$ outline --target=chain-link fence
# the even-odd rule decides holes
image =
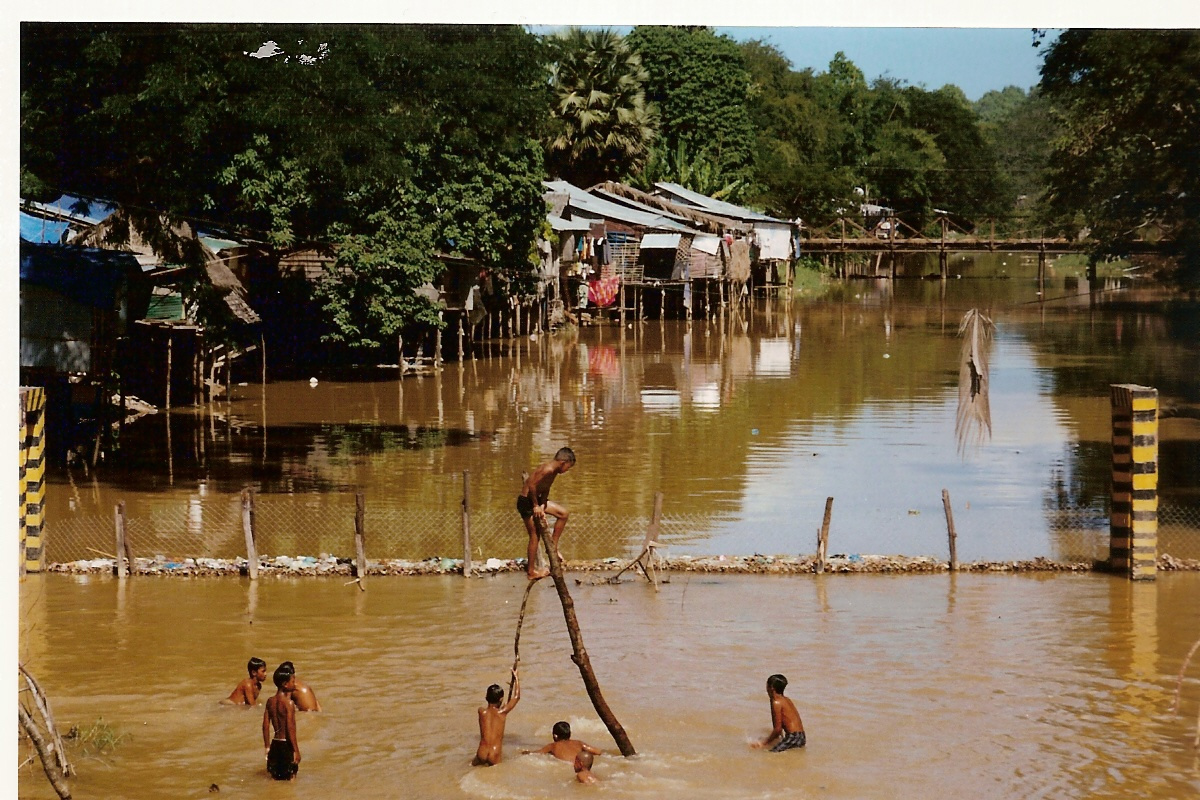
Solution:
[[[241,498],[229,495],[126,516],[126,538],[137,557],[233,559],[246,554]],[[346,492],[299,495],[257,495],[254,501],[253,526],[258,554],[268,556],[350,556],[354,553],[355,496]],[[460,503],[446,503],[443,507],[409,506],[369,499],[364,513],[366,552],[370,560],[399,559],[418,561],[436,557],[463,557],[463,513]],[[577,560],[630,557],[641,550],[651,515],[573,512],[561,548],[564,558]],[[61,563],[113,556],[116,526],[113,515],[76,515],[47,521],[46,547],[48,561]],[[1107,555],[1109,519],[1105,509],[1080,508],[1044,511],[1047,528],[1062,559],[1103,558]],[[715,513],[663,514],[654,538],[662,545],[683,552],[741,554],[736,543],[719,535],[737,521]],[[524,557],[527,540],[515,510],[486,508],[469,512],[471,554],[473,559]],[[1189,558],[1200,558],[1200,506],[1160,505],[1158,528],[1159,552]],[[779,535],[778,548],[753,547],[763,553],[808,553],[816,548]],[[902,546],[891,555],[937,555],[929,552],[905,553]],[[934,517],[925,525],[942,525]]]

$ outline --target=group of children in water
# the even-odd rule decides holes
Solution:
[[[268,771],[276,780],[289,780],[295,777],[301,759],[295,724],[295,711],[320,711],[321,707],[311,689],[297,679],[292,662],[283,662],[272,676],[278,692],[266,702],[263,720],[263,734]],[[557,518],[550,539],[556,551],[568,518],[567,509],[549,500],[550,489],[557,476],[566,473],[577,461],[571,448],[563,447],[550,459],[527,476],[515,504],[528,533],[527,578],[532,581],[546,577],[550,572],[536,568],[539,531],[547,513]],[[472,766],[500,764],[505,725],[509,714],[521,699],[518,672],[513,668],[511,690],[506,703],[504,689],[498,684],[489,685],[485,696],[486,704],[478,709],[480,740]],[[792,700],[784,695],[788,679],[776,673],[768,678],[766,685],[771,708],[772,728],[767,737],[752,744],[755,749],[769,747],[773,753],[805,746],[806,737],[800,716]],[[597,782],[591,771],[594,756],[602,754],[600,750],[572,738],[569,722],[560,721],[553,726],[551,743],[537,751],[573,763],[577,780],[583,783]],[[248,664],[249,677],[241,682],[223,703],[255,705],[266,674],[266,665],[261,659],[251,658]]]
[[[267,771],[275,780],[290,780],[296,777],[301,759],[296,727],[296,711],[320,711],[321,707],[312,688],[297,680],[293,663],[285,660],[276,669],[272,677],[278,691],[266,701],[262,726]],[[507,718],[521,698],[519,676],[514,668],[512,689],[506,703],[504,688],[496,683],[489,686],[485,694],[486,704],[478,709],[480,739],[472,766],[492,766],[501,762],[504,732]],[[769,747],[773,753],[805,746],[806,738],[801,718],[792,700],[783,694],[788,682],[784,675],[776,674],[768,677],[766,685],[771,708],[772,730],[765,738],[752,744],[755,749]],[[603,754],[601,750],[571,737],[572,731],[569,722],[559,721],[552,727],[552,741],[537,751],[523,750],[522,754],[549,754],[560,760],[572,763],[578,782],[595,783],[597,779],[591,772],[594,756]],[[266,676],[266,663],[261,659],[251,658],[247,665],[248,675],[222,703],[226,704],[255,706]]]

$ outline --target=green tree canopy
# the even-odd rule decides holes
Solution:
[[[659,122],[653,106],[646,103],[644,85],[649,73],[641,65],[641,57],[627,46],[623,38],[611,30],[587,30],[574,27],[548,40],[551,55],[550,84],[552,93],[551,124],[546,146],[548,173],[585,188],[642,169]]]
[[[1063,32],[1047,51],[1041,70],[1043,93],[1060,108],[1063,128],[1052,155],[1050,204],[1062,216],[1076,214],[1091,230],[1096,255],[1123,256],[1137,240],[1161,238],[1167,253],[1177,257],[1183,279],[1194,285],[1200,283],[1200,111],[1200,34],[1195,31],[1105,30],[1070,30]]]
[[[539,39],[518,26],[160,25],[24,24],[21,53],[21,177],[23,194],[45,196],[66,191],[195,221],[277,247],[312,241],[333,247],[341,259],[323,290],[331,339],[369,347],[405,324],[436,319],[431,305],[410,299],[411,290],[435,276],[434,250],[476,258],[492,269],[525,271],[545,212],[541,201],[542,151],[538,143],[548,102],[543,52]]]

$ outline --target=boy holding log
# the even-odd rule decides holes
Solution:
[[[783,695],[788,682],[785,676],[776,673],[767,679],[766,691],[770,700],[772,719],[772,729],[768,736],[760,742],[755,742],[750,746],[762,749],[778,738],[778,742],[770,749],[773,753],[806,746],[806,738],[801,718],[792,700]]]
[[[516,507],[524,523],[529,537],[527,557],[527,576],[529,580],[536,580],[549,576],[549,570],[536,570],[538,540],[536,520],[544,525],[547,512],[557,518],[552,534],[552,542],[557,553],[559,540],[567,523],[568,511],[560,505],[549,501],[548,497],[550,489],[556,477],[568,471],[575,464],[576,456],[568,446],[557,450],[554,458],[537,467],[526,480],[516,501]]]
[[[507,716],[520,700],[520,687],[517,669],[511,669],[513,680],[513,688],[507,703],[501,706],[504,695],[504,689],[496,683],[489,686],[486,692],[486,705],[478,709],[478,718],[480,734],[480,741],[471,766],[485,765],[490,766],[500,763],[502,756],[502,746]]]
[[[248,677],[242,680],[235,688],[228,698],[219,702],[223,704],[242,705],[252,706],[256,705],[262,684],[266,677],[266,665],[264,661],[256,657],[252,657],[247,664]]]

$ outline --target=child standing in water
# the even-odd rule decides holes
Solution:
[[[777,738],[778,742],[770,749],[773,753],[806,746],[806,738],[801,718],[792,700],[783,695],[788,682],[782,674],[773,674],[767,680],[767,693],[770,700],[772,720],[772,729],[769,735],[760,742],[753,743],[752,748],[764,748]]]
[[[256,705],[263,681],[266,679],[266,665],[264,661],[256,657],[252,657],[247,664],[248,677],[242,680],[235,688],[229,697],[219,702],[223,704],[243,705],[252,706]]]
[[[274,671],[273,680],[278,689],[276,694],[267,700],[262,727],[267,771],[276,780],[291,780],[296,776],[301,758],[296,729],[296,709],[290,697],[295,689],[294,672],[286,664],[282,664]]]
[[[503,688],[497,684],[490,685],[486,692],[487,705],[478,709],[478,717],[480,733],[480,740],[475,757],[472,762],[472,766],[499,764],[502,758],[502,745],[507,716],[520,700],[520,686],[517,671],[513,668],[512,675],[514,681],[513,690],[507,703],[501,708],[504,692]]]

